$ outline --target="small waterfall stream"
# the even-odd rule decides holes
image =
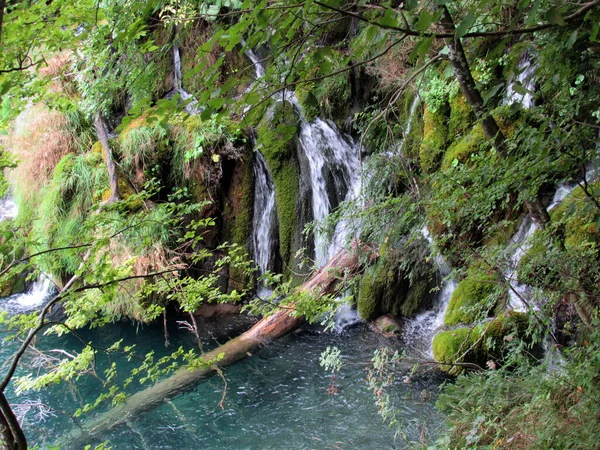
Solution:
[[[5,310],[12,314],[25,313],[33,311],[40,308],[50,297],[55,290],[55,285],[47,275],[42,274],[38,280],[34,282],[28,290],[24,293],[13,295],[7,298],[0,308]]]
[[[194,99],[192,94],[188,93],[183,87],[182,80],[182,70],[180,50],[178,46],[174,44],[173,49],[173,91],[167,96],[170,98],[176,95],[179,95],[182,101],[186,103],[184,109],[191,115],[196,115],[202,112],[203,108],[198,105],[198,101]]]
[[[403,337],[412,354],[416,354],[429,359],[433,357],[431,344],[435,333],[444,325],[444,316],[451,297],[458,283],[455,279],[449,276],[451,271],[450,267],[436,247],[428,229],[425,225],[421,230],[421,234],[429,243],[432,253],[435,254],[435,261],[441,283],[440,289],[435,298],[433,308],[423,312],[411,319],[406,321],[403,331]]]
[[[535,82],[534,75],[536,67],[532,62],[529,55],[525,54],[522,58],[517,66],[519,73],[516,78],[516,79],[509,83],[503,103],[507,105],[514,103],[519,103],[526,109],[530,109],[533,105],[533,92],[535,88]],[[516,83],[520,84],[527,92],[522,94],[515,91],[515,87]]]
[[[12,314],[23,313],[32,311],[40,307],[50,296],[56,287],[47,275],[42,274],[40,278],[32,284],[26,292],[20,294],[16,294],[8,297],[0,304],[0,310],[5,310]],[[0,222],[6,220],[15,218],[18,213],[18,208],[16,204],[9,195],[0,200]]]
[[[272,266],[277,240],[277,222],[275,206],[275,192],[273,183],[265,160],[263,156],[260,152],[256,152],[253,166],[255,181],[254,203],[253,234],[254,259],[260,275],[273,268]],[[271,292],[263,286],[259,286],[258,291],[259,296],[269,296]]]
[[[349,200],[357,193],[360,187],[360,171],[359,148],[350,138],[343,136],[333,123],[318,118],[310,123],[303,121],[300,132],[300,146],[309,162],[312,193],[312,203],[314,220],[321,223],[342,201]],[[344,245],[348,229],[343,223],[337,225],[331,237],[320,231],[315,233],[315,258],[317,267],[323,266],[336,250]]]

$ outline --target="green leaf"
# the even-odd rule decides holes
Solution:
[[[398,24],[397,19],[397,15],[393,9],[389,8],[387,8],[384,15],[382,18],[379,22],[382,26],[387,27],[397,27]]]
[[[409,56],[408,61],[412,63],[422,57],[429,49],[433,41],[433,36],[428,38],[423,38],[417,42],[413,50]]]
[[[437,19],[435,15],[426,10],[424,10],[419,16],[416,26],[417,30],[420,31],[424,31],[428,29],[432,23],[434,23]]]
[[[578,33],[578,30],[574,30],[570,35],[568,39],[565,44],[565,46],[567,49],[571,49],[576,41]]]
[[[460,23],[456,28],[456,30],[455,34],[457,38],[460,38],[465,35],[475,22],[476,18],[475,15],[470,12],[469,12]]]

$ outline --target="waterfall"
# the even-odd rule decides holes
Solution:
[[[272,267],[274,251],[277,241],[276,235],[277,229],[277,225],[275,205],[275,192],[273,183],[265,160],[263,156],[260,152],[256,152],[253,167],[255,179],[254,205],[253,226],[253,235],[254,259],[260,276]],[[259,285],[258,292],[259,296],[269,296],[271,291]]]
[[[301,107],[294,93],[288,91],[275,97],[279,101],[289,101],[298,112],[302,119],[299,135],[300,149],[307,158],[310,174],[301,173],[301,177],[310,179],[312,198],[313,219],[319,222],[326,218],[332,210],[343,201],[352,199],[357,195],[360,189],[359,158],[359,147],[349,137],[343,136],[334,123],[318,118],[309,123],[305,118]],[[349,231],[348,223],[338,223],[331,237],[321,232],[315,233],[315,243],[316,263],[319,268],[341,247],[345,244]],[[260,60],[251,49],[246,49],[245,54],[254,66],[256,79],[261,79],[265,74],[265,70]],[[243,40],[241,46],[247,46]]]
[[[14,313],[28,312],[36,309],[44,303],[53,292],[54,286],[48,275],[42,274],[42,276],[31,286],[27,292],[20,294],[13,295],[5,299],[0,306],[1,309]],[[9,195],[0,200],[0,222],[9,219],[16,218],[18,211],[17,206]]]
[[[31,286],[27,292],[10,296],[2,303],[1,308],[13,314],[29,312],[37,309],[47,301],[54,291],[55,287],[53,283],[47,275],[42,274],[38,280]]]
[[[265,76],[265,70],[260,59],[256,55],[251,49],[247,48],[245,51],[245,54],[252,63],[254,67],[255,71],[255,79],[258,80]],[[244,39],[241,42],[242,47],[246,47],[246,43]]]
[[[18,213],[18,208],[16,204],[9,195],[0,200],[0,221],[8,219],[12,219],[16,217]]]
[[[337,333],[341,333],[345,329],[351,326],[362,322],[357,310],[352,305],[348,303],[344,303],[335,310],[334,317],[334,331]]]
[[[182,79],[181,57],[179,47],[175,44],[173,47],[173,89],[167,97],[170,98],[178,94],[183,102],[185,102],[185,111],[192,115],[198,115],[204,108],[198,105],[198,101],[189,93],[183,88]]]
[[[530,58],[526,53],[517,66],[519,73],[516,78],[517,79],[510,82],[507,89],[503,104],[508,105],[514,103],[519,103],[526,109],[530,109],[533,105],[533,95],[532,93],[535,87],[534,75],[536,67],[532,63]],[[515,91],[515,87],[516,83],[520,84],[527,92],[521,94]]]
[[[531,247],[528,241],[537,228],[530,215],[527,215],[523,220],[518,230],[510,240],[507,248],[509,249],[508,260],[508,266],[504,273],[504,277],[509,283],[509,307],[513,310],[519,312],[524,312],[526,308],[522,298],[527,299],[531,290],[529,286],[518,283],[517,269],[521,259]]]
[[[427,358],[433,358],[431,343],[435,334],[444,324],[444,316],[451,297],[457,285],[456,280],[449,276],[451,271],[450,267],[442,255],[436,248],[428,228],[425,225],[420,231],[423,236],[428,242],[432,252],[435,256],[435,260],[439,275],[442,280],[442,284],[434,300],[434,305],[432,309],[423,312],[419,314],[405,323],[403,331],[403,338],[407,346],[420,355]]]
[[[322,222],[336,206],[345,200],[349,200],[357,193],[360,186],[359,170],[360,166],[358,146],[349,138],[344,137],[333,123],[317,118],[312,123],[303,122],[300,132],[300,146],[309,163],[312,195],[313,219],[318,222]],[[315,243],[316,263],[319,268],[325,264],[339,246],[343,244],[347,227],[341,225],[330,238],[321,231],[315,232]]]
[[[305,118],[300,103],[293,92],[288,91],[275,97],[277,101],[289,101],[302,118],[299,135],[299,149],[306,158],[309,173],[305,173],[301,164],[301,178],[310,180],[311,192],[311,201],[314,221],[321,222],[342,202],[355,198],[360,190],[360,150],[350,137],[344,136],[333,122],[318,118],[309,123]],[[267,182],[268,168],[261,154],[256,160],[255,167],[256,180],[255,187],[254,235],[255,259],[260,272],[266,270],[271,259],[276,226],[274,194],[272,190],[272,182]],[[315,231],[315,260],[317,267],[322,267],[347,241],[351,232],[350,222],[342,220],[338,222],[330,236],[321,231]],[[336,313],[336,331],[359,321],[357,313],[349,305],[342,305]],[[258,81],[265,76],[265,70],[260,60],[252,50],[246,49],[245,54],[255,67],[255,76]],[[266,205],[265,209],[259,209],[259,201]],[[247,44],[242,42],[243,48]],[[264,165],[262,169],[257,165]]]
[[[413,100],[409,109],[409,113],[407,121],[403,130],[401,139],[397,146],[397,150],[396,153],[401,154],[406,141],[406,137],[410,134],[414,122],[414,118],[416,110],[420,102],[420,98],[418,94],[416,94]]]

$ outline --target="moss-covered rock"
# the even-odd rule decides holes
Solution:
[[[362,318],[369,320],[381,314],[391,314],[397,316],[411,316],[430,304],[432,296],[431,291],[435,281],[434,268],[432,262],[428,260],[429,252],[427,244],[418,240],[403,242],[396,248],[383,248],[380,254],[380,258],[377,264],[367,269],[361,280],[357,298],[357,308]]]
[[[454,140],[468,131],[474,119],[474,114],[470,106],[463,95],[459,91],[454,96],[450,98],[450,115],[448,123],[448,134],[450,139]]]
[[[292,260],[297,250],[295,236],[298,231],[299,218],[298,217],[300,174],[296,153],[298,118],[291,104],[287,102],[275,103],[273,110],[268,112],[257,127],[257,144],[256,149],[262,152],[271,173],[275,189],[275,197],[279,229],[279,251],[287,273],[291,272],[296,265]]]
[[[449,364],[439,366],[442,370],[456,376],[465,370],[464,366],[450,364],[459,364],[468,363],[477,365],[483,368],[489,360],[501,365],[514,337],[523,337],[528,323],[528,315],[523,313],[507,312],[492,320],[469,328],[459,328],[438,333],[433,339],[433,354],[436,361]]]
[[[551,218],[553,223],[561,223],[564,227],[564,243],[566,248],[575,248],[580,245],[587,243],[600,243],[600,228],[597,219],[598,210],[579,185],[568,197],[563,200],[561,204],[554,208],[550,213]],[[590,186],[591,192],[596,192],[600,187],[600,181]]]
[[[339,125],[349,113],[352,103],[352,93],[350,75],[350,71],[345,71],[314,82],[300,83],[296,86],[295,93],[301,105],[305,118],[310,121],[320,116],[335,120]],[[320,64],[315,64],[315,69],[309,74],[310,78],[320,74],[319,69],[328,66],[330,72],[337,72],[347,64],[347,57],[339,51],[330,51],[324,56],[317,51],[319,58],[323,58]]]
[[[398,320],[392,316],[388,315],[384,315],[376,319],[373,323],[373,325],[376,331],[386,336],[392,336],[400,333],[401,330],[401,326]]]
[[[491,276],[475,274],[470,274],[458,284],[452,295],[444,317],[444,324],[450,326],[455,325],[459,323],[468,324],[472,323],[479,318],[487,316],[498,302],[502,290],[496,280]]]
[[[449,169],[456,161],[459,163],[463,163],[467,162],[470,156],[475,153],[478,152],[487,141],[483,129],[480,124],[476,124],[469,133],[459,139],[455,140],[448,148],[444,154],[442,162],[442,169]]]
[[[253,156],[251,150],[247,150],[242,161],[236,162],[232,174],[230,188],[226,195],[225,203],[224,224],[227,228],[224,232],[226,240],[242,246],[247,246],[251,240],[252,226],[254,191]]]
[[[425,172],[431,172],[437,169],[441,157],[444,153],[448,138],[448,129],[446,123],[446,108],[440,108],[433,112],[430,108],[425,107],[423,118],[423,139],[419,150],[420,164],[422,168]]]

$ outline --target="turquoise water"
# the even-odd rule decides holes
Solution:
[[[340,334],[326,333],[316,326],[309,327],[271,344],[255,354],[224,370],[227,386],[218,375],[208,379],[153,410],[131,419],[125,424],[96,437],[92,444],[107,440],[114,449],[323,449],[328,448],[385,449],[411,447],[405,440],[394,440],[394,432],[386,427],[377,413],[373,396],[364,380],[374,350],[383,346],[402,347],[402,342],[375,334],[364,325],[357,325]],[[31,401],[45,403],[53,415],[41,421],[33,408],[26,414],[24,428],[31,443],[45,448],[75,427],[77,422],[70,417],[74,410],[97,396],[101,388],[101,383],[91,375],[74,382],[17,397],[9,392],[11,404]],[[406,384],[400,379],[393,388],[409,440],[418,441],[423,437],[433,439],[442,422],[433,405],[441,379],[432,375]],[[191,334],[177,329],[177,323],[169,323],[171,349],[164,348],[163,328],[159,326],[136,327],[121,322],[99,330],[83,330],[80,337],[99,346],[107,346],[122,338],[125,345],[136,344],[140,354],[154,349],[160,356],[180,345],[190,349],[194,344]],[[208,348],[221,343],[250,326],[252,321],[238,317],[200,323],[203,340]],[[341,350],[345,366],[333,381],[339,391],[335,395],[328,391],[333,378],[319,366],[319,355],[329,345],[337,345]],[[61,348],[71,352],[82,349],[82,341],[72,336],[40,338],[38,348]],[[110,363],[105,355],[99,354],[96,365],[98,374]],[[13,348],[4,344],[0,352],[0,358],[5,361]],[[122,368],[133,365],[113,356]],[[31,369],[31,357],[23,365]],[[143,387],[138,385],[131,387],[131,393]]]

